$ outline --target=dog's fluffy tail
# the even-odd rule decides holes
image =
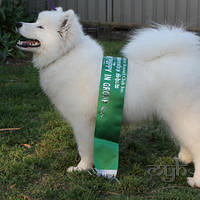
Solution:
[[[145,28],[136,32],[131,38],[129,42],[122,51],[125,57],[126,57],[137,62],[150,62],[155,60],[160,59],[166,56],[189,56],[193,55],[196,56],[199,52],[199,45],[200,47],[199,37],[194,33],[186,31],[183,27],[175,27],[164,25],[160,25],[155,28]]]

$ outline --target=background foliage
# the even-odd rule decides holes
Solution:
[[[16,43],[20,36],[16,32],[15,27],[17,22],[24,20],[29,20],[26,2],[22,0],[3,0],[1,5],[0,8],[0,61],[1,63],[5,62],[8,57],[12,57],[12,58],[21,56],[25,56],[24,55],[21,51],[16,48]]]

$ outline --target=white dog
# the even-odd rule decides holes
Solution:
[[[145,119],[155,114],[169,125],[180,145],[179,160],[185,163],[189,163],[193,161],[195,165],[195,170],[194,177],[188,177],[188,183],[192,186],[200,187],[200,48],[200,43],[199,38],[194,33],[188,32],[181,28],[165,26],[158,26],[157,29],[143,29],[136,34],[125,47],[122,52],[129,59],[128,76],[123,116],[123,122],[130,123]],[[67,171],[80,170],[86,170],[93,167],[93,145],[99,86],[103,54],[102,48],[92,39],[84,34],[77,17],[71,9],[63,13],[62,8],[57,8],[57,11],[44,11],[40,13],[36,23],[17,23],[18,32],[23,36],[33,40],[25,41],[20,41],[16,44],[20,49],[33,52],[33,62],[35,67],[39,69],[41,86],[52,102],[64,117],[72,126],[78,146],[79,152],[81,159],[77,167],[70,167]]]

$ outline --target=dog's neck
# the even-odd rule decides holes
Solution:
[[[35,53],[33,55],[33,59],[32,61],[34,65],[36,68],[41,70],[45,69],[49,67],[53,64],[58,60],[62,58],[64,56],[65,56],[76,47],[74,46],[72,47],[66,51],[63,50],[60,56],[56,57],[57,56],[53,57],[52,56],[50,57],[46,56],[46,57],[43,55]]]

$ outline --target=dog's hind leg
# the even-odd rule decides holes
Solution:
[[[198,146],[196,150],[196,148],[192,149],[197,152],[195,153],[193,153],[194,160],[193,158],[193,160],[195,169],[194,176],[192,177],[188,177],[187,180],[188,184],[193,187],[197,187],[200,188],[200,154],[199,156],[200,149],[200,145],[199,148]]]
[[[195,171],[193,177],[188,177],[188,184],[193,187],[199,187],[200,189],[200,124],[199,119],[200,121],[200,116],[197,111],[195,111],[191,109],[192,110],[187,110],[187,112],[177,114],[177,113],[170,119],[169,124],[177,139],[184,148],[181,151],[179,155],[184,161],[185,159],[183,158],[187,158],[187,162],[193,160]]]
[[[188,164],[192,162],[193,161],[191,153],[187,148],[181,145],[180,147],[180,151],[178,155],[179,162],[180,161],[184,163],[184,164]]]

